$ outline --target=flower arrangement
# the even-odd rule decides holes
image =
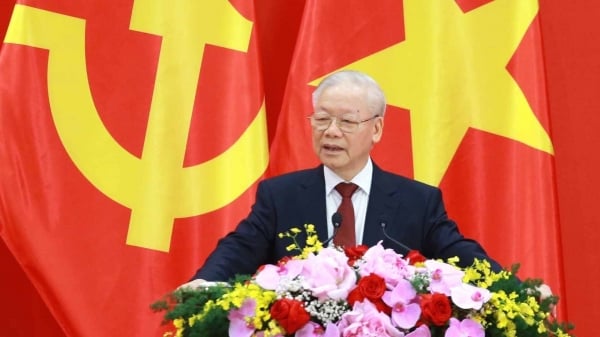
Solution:
[[[423,337],[432,336],[509,337],[550,336],[567,337],[572,325],[556,321],[552,311],[558,299],[553,294],[544,298],[540,292],[541,280],[526,280],[521,282],[516,276],[517,266],[510,271],[493,272],[487,261],[476,260],[472,266],[462,269],[456,266],[457,258],[444,261],[426,259],[415,250],[404,256],[379,244],[372,247],[360,246],[343,249],[322,246],[312,225],[304,225],[307,236],[306,243],[302,249],[297,241],[300,230],[295,228],[279,236],[293,240],[287,250],[299,252],[296,256],[284,259],[276,265],[264,265],[252,276],[239,276],[230,283],[220,283],[194,288],[181,288],[154,304],[153,308],[158,311],[166,311],[165,320],[173,324],[175,330],[165,334],[178,337],[206,336],[263,337],[295,336],[352,337],[368,336]]]

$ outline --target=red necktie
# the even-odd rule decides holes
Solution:
[[[352,247],[356,246],[355,229],[355,219],[354,210],[351,198],[358,187],[355,183],[339,183],[335,188],[342,196],[342,201],[338,209],[338,211],[342,217],[341,225],[334,239],[334,244],[337,246]]]

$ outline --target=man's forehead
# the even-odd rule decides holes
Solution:
[[[346,106],[339,105],[335,104],[329,104],[325,103],[317,106],[315,110],[315,113],[326,113],[334,115],[343,114],[355,114],[360,112],[360,109],[352,105]]]

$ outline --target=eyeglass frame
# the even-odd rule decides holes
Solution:
[[[310,119],[309,120],[313,129],[320,132],[325,131],[330,128],[335,119],[335,124],[338,129],[344,133],[352,133],[357,132],[361,124],[373,120],[378,117],[382,117],[378,114],[376,114],[368,118],[363,120],[355,121],[346,120],[345,122],[354,125],[355,129],[351,130],[352,131],[345,130],[340,127],[340,123],[344,121],[344,120],[340,118],[353,113],[346,113],[339,116],[334,116],[327,114],[330,120],[326,127],[317,128],[314,124],[314,119],[315,115],[314,113],[306,118]]]

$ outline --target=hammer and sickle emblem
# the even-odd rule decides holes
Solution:
[[[167,0],[136,0],[133,8],[130,29],[162,36],[162,41],[149,119],[141,158],[132,155],[119,145],[104,126],[94,105],[88,81],[85,52],[85,20],[61,14],[16,4],[4,42],[49,49],[48,68],[48,93],[52,115],[60,138],[68,154],[80,171],[93,185],[110,198],[131,210],[131,215],[126,244],[161,251],[169,251],[174,219],[199,215],[218,209],[232,202],[263,174],[268,163],[264,103],[248,127],[232,146],[218,156],[195,166],[183,167],[184,157],[204,48],[208,43],[243,52],[247,51],[253,23],[244,18],[225,0],[178,2],[177,7]]]

